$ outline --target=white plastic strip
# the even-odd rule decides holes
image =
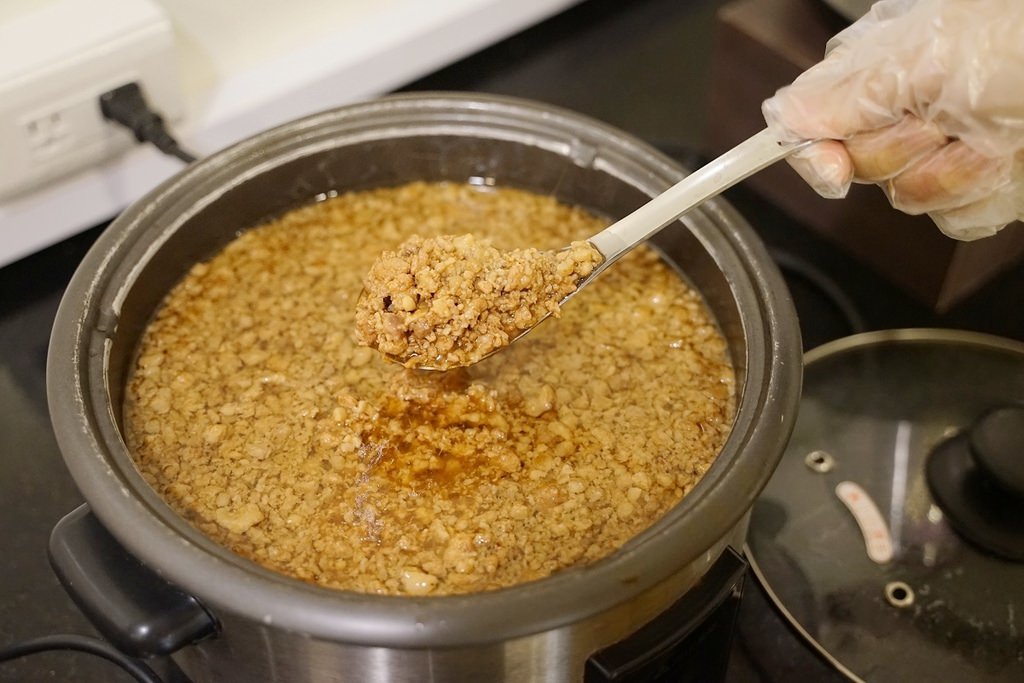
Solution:
[[[876,504],[867,492],[859,485],[850,481],[843,481],[836,486],[835,493],[851,513],[859,527],[863,536],[868,557],[877,564],[885,564],[893,558],[893,544],[890,531]]]

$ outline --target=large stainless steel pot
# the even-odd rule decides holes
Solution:
[[[178,651],[174,659],[195,681],[580,681],[587,655],[628,635],[687,592],[727,547],[742,544],[750,507],[781,456],[793,423],[800,390],[801,347],[795,314],[781,278],[753,231],[723,202],[709,202],[657,236],[657,244],[704,295],[726,335],[738,373],[738,412],[728,444],[698,487],[660,521],[606,560],[524,585],[482,594],[427,598],[373,596],[318,588],[265,570],[216,545],[185,523],[149,488],[132,464],[120,434],[122,388],[136,342],[156,305],[192,263],[210,256],[244,228],[324,193],[396,184],[416,179],[464,181],[480,177],[549,194],[616,219],[683,176],[677,165],[636,139],[582,116],[535,103],[487,96],[438,94],[395,96],[319,114],[263,133],[185,169],[127,210],[99,239],[72,279],[55,321],[49,356],[48,391],[53,424],[67,465],[94,513],[130,553],[198,601],[216,618],[217,634]]]

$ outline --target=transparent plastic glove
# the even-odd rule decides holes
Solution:
[[[815,190],[827,197],[844,197],[851,182],[877,183],[885,190],[894,207],[910,214],[928,213],[945,234],[964,240],[991,235],[1013,220],[1024,218],[1024,0],[881,0],[866,16],[833,38],[826,47],[826,57],[762,105],[768,125],[784,140],[825,139],[790,158],[790,163]]]

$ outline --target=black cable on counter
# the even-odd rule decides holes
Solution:
[[[108,643],[97,638],[75,634],[56,634],[28,640],[0,649],[0,663],[39,653],[51,651],[78,651],[94,655],[107,660],[120,667],[140,683],[163,683],[159,676],[143,662],[122,653]]]

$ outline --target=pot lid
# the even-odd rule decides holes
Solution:
[[[962,528],[963,511],[944,508],[942,495],[934,496],[926,472],[930,458],[940,458],[974,429],[980,433],[992,427],[977,425],[993,412],[1024,400],[1024,343],[979,334],[938,330],[904,330],[857,335],[822,346],[806,355],[803,396],[793,436],[779,466],[752,511],[747,552],[754,570],[776,605],[804,637],[846,675],[855,680],[888,681],[968,680],[979,681],[1024,681],[1024,564],[988,547]],[[1024,525],[1024,498],[1007,503],[1018,505],[1017,529]],[[983,466],[964,466],[975,477]],[[980,443],[985,439],[977,434],[966,441]],[[1014,487],[998,487],[1012,498]]]

